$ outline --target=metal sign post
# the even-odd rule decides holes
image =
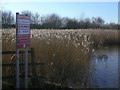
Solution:
[[[26,47],[26,43],[24,47],[25,47],[25,88],[28,88],[28,48]]]
[[[16,88],[19,88],[19,55],[18,42],[17,38],[18,34],[17,32],[18,28],[18,22],[17,15],[19,15],[19,13],[16,13]]]
[[[25,88],[28,88],[28,48],[30,45],[30,17],[27,15],[21,15],[18,13],[16,13],[16,51],[17,49],[16,54],[17,57],[16,62],[16,88],[19,88],[19,49],[21,48],[25,48]]]
[[[16,88],[19,88],[19,49],[17,49],[16,54],[16,58],[17,56],[16,61]]]

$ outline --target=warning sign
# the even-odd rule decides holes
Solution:
[[[17,47],[20,48],[24,48],[24,46],[27,47],[31,46],[30,45],[30,17],[26,15],[23,15],[17,14],[16,19],[17,19],[16,22],[16,37],[17,41],[16,44],[17,42]]]

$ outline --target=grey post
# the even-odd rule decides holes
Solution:
[[[25,88],[28,88],[28,46],[27,48],[26,43],[24,43],[25,53]],[[24,15],[29,16],[27,14]]]
[[[28,47],[26,47],[26,43],[24,47],[25,47],[25,88],[28,88]]]
[[[17,15],[19,15],[19,13],[16,13],[16,88],[19,88],[19,55],[18,42],[17,38],[18,34],[17,35],[18,26],[17,19]]]

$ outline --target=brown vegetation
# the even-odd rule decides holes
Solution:
[[[115,30],[37,30],[33,29],[35,30],[31,30],[31,48],[32,46],[35,50],[35,62],[45,62],[46,64],[44,68],[36,67],[37,69],[37,75],[41,75],[53,82],[56,82],[76,87],[84,87],[88,86],[89,70],[90,62],[90,58],[91,54],[94,50],[95,46],[97,47],[105,45],[112,45],[120,43],[118,40],[118,32],[117,30],[113,31]],[[2,38],[3,42],[2,43],[4,52],[6,50],[15,50],[15,30],[9,29],[7,30],[3,30],[2,34]],[[10,63],[11,61],[9,59],[10,56],[8,57],[3,56],[3,63]],[[6,72],[7,73],[4,69],[3,72],[3,76]]]

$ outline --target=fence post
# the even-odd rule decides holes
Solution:
[[[35,83],[36,71],[34,59],[34,48],[31,48],[31,57],[32,69],[32,85],[34,86]]]

